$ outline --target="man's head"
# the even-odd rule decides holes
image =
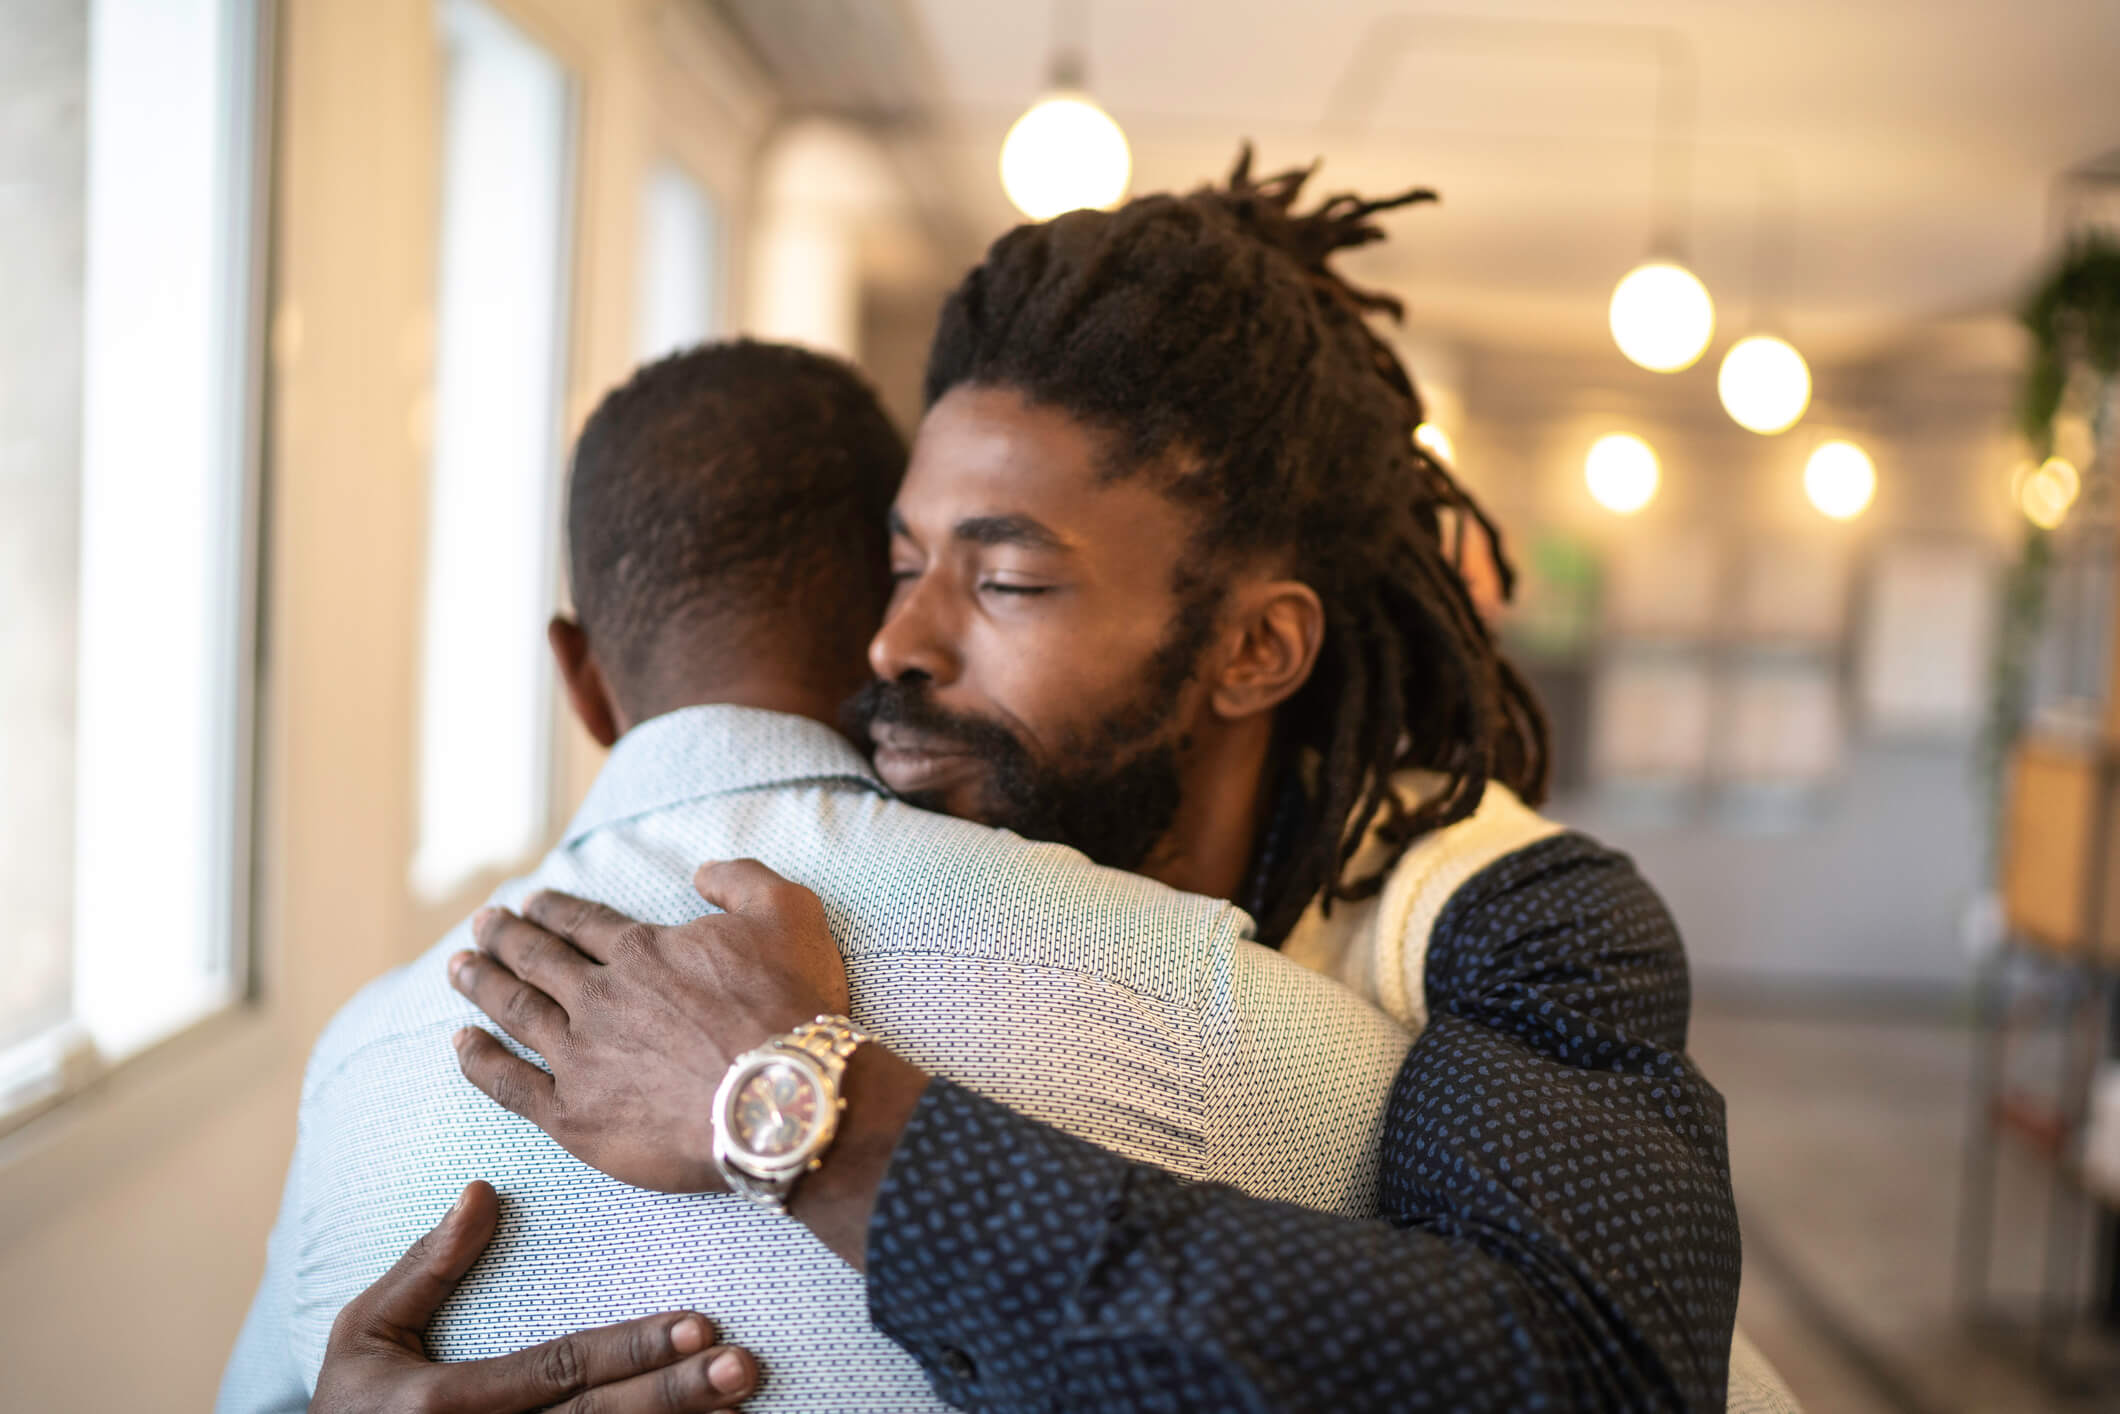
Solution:
[[[1538,795],[1545,749],[1535,702],[1496,654],[1435,534],[1440,508],[1478,509],[1410,436],[1422,412],[1408,377],[1362,316],[1395,303],[1351,289],[1326,266],[1334,250],[1380,238],[1369,215],[1427,193],[1373,203],[1338,197],[1306,216],[1291,212],[1305,173],[1253,183],[1243,162],[1228,186],[1019,228],[1000,240],[945,305],[927,375],[928,411],[894,515],[892,607],[870,650],[879,680],[857,706],[874,723],[885,778],[946,809],[1075,844],[1108,864],[1150,866],[1203,831],[1241,829],[1251,903],[1267,937],[1281,936],[1312,897],[1370,893],[1379,879],[1342,877],[1348,854],[1381,812],[1396,843],[1470,812],[1489,777]],[[1382,791],[1393,771],[1417,766],[1442,773],[1446,788],[1409,810]]]
[[[917,446],[928,471],[892,511],[893,614],[870,646],[877,677],[851,706],[851,715],[875,737],[878,768],[900,794],[923,805],[1070,844],[1117,868],[1139,869],[1166,836],[1182,801],[1186,758],[1197,754],[1205,688],[1199,666],[1217,626],[1217,603],[1206,591],[1173,582],[1169,550],[1189,534],[1186,513],[1140,480],[1107,484],[1105,440],[1079,420],[1008,388],[979,386],[952,391],[929,410]],[[1299,673],[1309,652],[1300,621],[1267,648],[1283,648],[1282,678]],[[1299,615],[1311,609],[1300,586],[1287,586]]]
[[[577,711],[592,734],[607,744],[636,722],[675,708],[710,701],[740,701],[825,717],[863,679],[862,648],[889,595],[885,518],[905,467],[905,446],[860,375],[838,360],[795,348],[741,340],[702,346],[645,366],[605,398],[586,423],[575,450],[567,501],[570,578],[578,619],[555,618],[550,636]]]

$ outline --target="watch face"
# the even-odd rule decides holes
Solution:
[[[740,1146],[761,1158],[778,1158],[795,1152],[818,1127],[822,1099],[815,1079],[795,1063],[768,1060],[741,1080],[729,1104],[732,1134]]]

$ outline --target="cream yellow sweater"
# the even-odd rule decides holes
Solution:
[[[1490,782],[1474,815],[1415,840],[1391,872],[1379,894],[1360,901],[1336,900],[1328,918],[1314,900],[1282,947],[1288,958],[1340,981],[1416,1032],[1426,1024],[1424,972],[1429,934],[1452,895],[1486,866],[1564,828],[1529,809],[1506,787]],[[1388,856],[1388,848],[1372,833],[1355,859],[1356,874],[1374,872]],[[1415,796],[1434,786],[1433,778],[1408,772],[1398,779],[1401,790]]]

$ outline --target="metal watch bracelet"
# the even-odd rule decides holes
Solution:
[[[714,1161],[732,1191],[774,1211],[784,1211],[800,1178],[820,1165],[837,1134],[838,1116],[844,1109],[843,1085],[847,1061],[861,1044],[871,1039],[844,1016],[822,1015],[736,1058],[714,1102]],[[747,1163],[742,1144],[731,1133],[730,1105],[740,1077],[754,1073],[759,1065],[778,1059],[812,1072],[814,1083],[822,1083],[818,1103],[822,1121],[806,1145],[769,1163]]]

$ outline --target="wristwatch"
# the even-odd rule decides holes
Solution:
[[[800,1177],[819,1166],[835,1135],[845,1103],[841,1091],[847,1061],[858,1046],[870,1039],[843,1016],[823,1015],[738,1057],[722,1080],[713,1105],[714,1159],[730,1190],[776,1211],[784,1210]]]

